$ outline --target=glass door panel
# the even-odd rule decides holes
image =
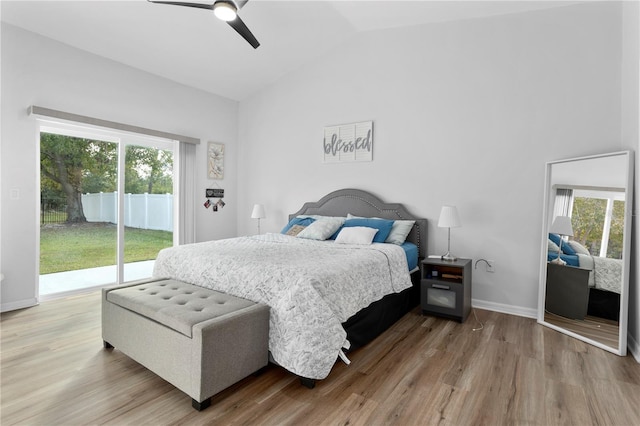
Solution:
[[[124,178],[124,273],[122,281],[131,281],[151,277],[155,258],[161,249],[173,245],[173,150],[155,146],[127,144],[125,149]]]
[[[116,282],[117,202],[116,190],[117,180],[117,143],[47,132],[40,133],[40,186],[41,190],[39,270],[40,296],[108,284]]]

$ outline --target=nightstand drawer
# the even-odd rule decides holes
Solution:
[[[464,287],[460,284],[443,282],[432,280],[423,280],[421,284],[422,285],[421,294],[421,303],[422,309],[429,312],[461,316],[462,310],[460,305],[463,299]]]

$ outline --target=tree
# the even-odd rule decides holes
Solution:
[[[116,144],[49,133],[41,133],[40,138],[41,161],[40,162],[42,182],[42,187],[50,190],[58,188],[67,201],[67,223],[82,223],[86,222],[82,204],[82,193],[86,190],[85,186],[91,186],[92,192],[97,192],[115,189],[115,179],[117,175],[117,155]]]
[[[622,259],[624,228],[625,206],[625,201],[615,200],[613,204],[612,222],[611,223],[608,248],[607,257],[617,259]]]
[[[587,247],[592,255],[598,256],[599,253],[604,221],[606,214],[606,200],[594,198],[579,197],[575,197],[572,216],[572,225],[574,233],[574,240]]]
[[[150,194],[157,193],[173,193],[172,171],[173,161],[173,156],[171,151],[132,145],[128,145],[126,149],[125,168],[125,193],[141,194],[145,192]]]

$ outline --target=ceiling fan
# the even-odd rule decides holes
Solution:
[[[261,44],[258,41],[237,14],[238,10],[242,8],[249,0],[217,0],[212,4],[182,2],[153,0],[148,0],[149,2],[154,3],[181,6],[189,7],[212,10],[216,17],[226,22],[237,32],[255,49]]]

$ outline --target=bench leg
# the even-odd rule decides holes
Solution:
[[[109,343],[110,342],[105,341],[103,341],[104,348],[107,349],[112,349],[115,347],[113,346]]]
[[[208,398],[203,401],[199,402],[194,399],[192,399],[192,407],[197,410],[201,411],[207,408],[211,405],[211,398]]]

